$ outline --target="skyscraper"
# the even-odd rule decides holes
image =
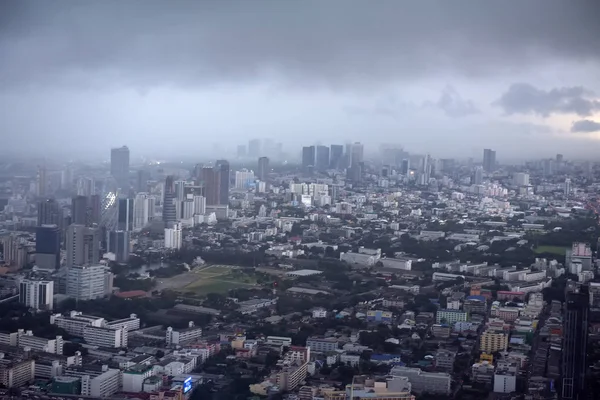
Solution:
[[[253,158],[257,158],[260,157],[261,153],[261,140],[259,139],[253,139],[249,141],[248,146],[248,156]]]
[[[341,164],[343,157],[344,149],[344,145],[335,145],[335,144],[330,146],[330,165],[329,167],[333,169],[339,169],[343,166]]]
[[[564,184],[564,193],[565,197],[569,197],[570,195],[572,190],[571,185],[571,180],[570,178],[566,178]]]
[[[138,193],[134,200],[134,205],[133,230],[141,230],[153,219],[155,210],[155,198],[151,196],[147,193]]]
[[[325,170],[330,167],[329,166],[330,159],[329,147],[320,145],[316,147],[316,168],[321,171]]]
[[[478,166],[476,167],[475,167],[473,184],[474,183],[476,185],[481,185],[483,181],[483,168]]]
[[[567,292],[565,305],[562,354],[562,399],[581,399],[585,398],[585,380],[587,353],[588,320],[589,306],[589,289],[587,285],[584,285]]]
[[[238,145],[236,154],[238,159],[241,159],[246,157],[246,153],[247,153],[245,145]]]
[[[488,149],[484,149],[483,156],[483,169],[487,172],[494,172],[496,168],[496,153],[494,150]]]
[[[258,160],[257,176],[260,181],[268,182],[269,164],[269,158],[267,157],[260,157]]]
[[[226,160],[217,160],[216,166],[218,175],[219,183],[219,198],[218,205],[229,205],[229,194],[231,177],[230,176],[230,163]]]
[[[177,216],[177,209],[175,203],[175,196],[174,177],[170,175],[166,178],[165,182],[163,204],[163,220],[165,227],[169,227],[176,222]]]
[[[63,215],[62,210],[60,206],[56,200],[52,199],[47,199],[41,201],[37,203],[38,213],[38,219],[37,224],[38,226],[50,224],[54,224],[60,226]]]
[[[123,146],[119,148],[111,148],[111,174],[115,179],[123,191],[129,189],[129,174],[130,156],[130,152],[127,146]]]
[[[42,197],[46,195],[48,185],[47,180],[46,174],[46,170],[45,166],[38,166],[37,177],[37,187],[36,191],[37,196]]]
[[[88,200],[89,220],[88,222],[91,224],[100,224],[101,218],[101,200],[100,195],[95,194],[90,196]]]
[[[119,199],[118,202],[117,228],[117,230],[128,231],[133,229],[134,203],[134,199]]]
[[[165,246],[166,248],[178,250],[182,247],[182,228],[180,223],[176,223],[172,228],[165,228]]]
[[[130,232],[123,230],[118,230],[109,232],[108,243],[108,251],[115,255],[115,261],[119,263],[125,263],[129,259],[130,251]]]
[[[310,167],[315,165],[316,151],[316,150],[315,146],[304,146],[302,152],[302,166],[305,170],[309,168]]]
[[[71,209],[72,223],[82,225],[89,225],[88,204],[88,197],[84,196],[77,196],[72,198]]]
[[[58,269],[60,266],[60,255],[61,233],[57,225],[42,225],[36,228],[36,253],[35,257],[36,265],[40,268],[50,270]]]
[[[255,178],[254,172],[250,170],[245,169],[240,170],[242,171],[236,171],[235,176],[235,189],[247,189],[251,186],[249,185],[254,182]]]
[[[66,239],[66,264],[68,268],[70,268],[76,265],[93,264],[98,262],[100,258],[100,239],[98,229],[84,226],[85,225],[72,224],[67,228]]]
[[[352,146],[352,159],[351,163],[359,163],[364,161],[364,145],[359,142],[355,142]]]
[[[77,300],[91,300],[105,297],[112,292],[113,276],[109,268],[103,265],[94,264],[92,265],[77,265],[68,269],[66,287],[66,295]]]
[[[219,205],[220,183],[218,174],[216,169],[212,167],[204,167],[202,171],[202,183],[204,187],[204,191],[207,205]]]

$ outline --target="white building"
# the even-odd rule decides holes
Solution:
[[[109,267],[99,264],[94,265],[89,265],[73,266],[68,269],[67,276],[66,294],[70,297],[79,300],[90,300],[102,298],[112,293],[113,277]]]
[[[84,329],[83,336],[87,344],[100,347],[117,348],[127,347],[128,337],[128,332],[126,328],[122,327],[118,328],[114,327],[97,327],[89,326]]]
[[[412,260],[408,259],[385,258],[383,258],[379,260],[383,265],[383,267],[388,268],[390,268],[402,270],[406,270],[410,271],[412,268]]]
[[[513,174],[513,184],[516,186],[529,186],[529,178],[530,178],[529,174],[521,172],[520,172]]]
[[[104,318],[82,314],[81,312],[71,311],[68,317],[60,314],[55,314],[50,316],[50,323],[54,324],[63,329],[73,336],[82,337],[85,329],[90,326],[95,327],[99,327],[104,326],[105,321]]]
[[[165,248],[174,249],[181,249],[183,240],[182,228],[180,223],[176,223],[172,228],[165,228]]]
[[[166,335],[165,339],[167,346],[175,346],[184,344],[192,342],[198,339],[202,336],[202,328],[196,327],[192,321],[190,321],[187,328],[178,330],[174,330],[171,326],[167,328]]]
[[[250,184],[255,180],[254,172],[251,170],[243,169],[239,171],[236,171],[235,176],[235,188],[238,189],[245,189],[249,188]]]
[[[54,282],[52,281],[29,279],[23,279],[19,285],[19,302],[30,308],[37,310],[53,310]]]
[[[140,328],[140,320],[136,314],[130,314],[130,317],[122,319],[106,322],[105,326],[112,328],[125,328],[129,332],[137,330]]]
[[[137,364],[132,367],[122,372],[122,392],[137,393],[144,391],[143,390],[144,379],[145,380],[150,377],[155,375],[154,368],[150,365]]]
[[[97,376],[92,378],[90,375],[84,375],[81,380],[82,381],[81,388],[81,394],[86,396],[102,398],[107,397],[119,391],[120,389],[121,371],[117,369],[110,369]]]
[[[451,389],[451,376],[446,373],[433,373],[425,372],[418,368],[413,368],[397,366],[390,371],[390,376],[402,376],[408,378],[412,387],[412,391],[416,393],[422,393],[424,392],[438,394],[449,394]]]
[[[497,367],[494,376],[494,393],[512,393],[516,391],[516,379],[519,368],[518,363],[514,361],[504,360],[500,360],[497,365]]]
[[[24,331],[23,329],[19,329],[17,333],[17,345],[21,348],[28,347],[33,350],[38,351],[56,354],[63,354],[63,348],[64,342],[62,336],[57,336],[53,339],[48,339],[34,336],[32,331]]]
[[[206,212],[206,200],[204,196],[195,196],[193,197],[194,205],[194,214],[199,215],[204,215]]]
[[[144,228],[148,223],[152,221],[155,213],[155,205],[156,201],[155,198],[147,193],[138,193],[134,199],[133,222],[133,230],[140,230]]]

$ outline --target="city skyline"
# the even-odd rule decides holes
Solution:
[[[76,4],[66,1],[51,5],[10,1],[2,4],[2,14],[11,24],[1,24],[0,54],[6,55],[1,70],[0,106],[8,111],[0,121],[0,130],[11,139],[2,144],[6,154],[24,150],[36,156],[104,159],[105,149],[128,143],[138,156],[165,158],[208,157],[220,146],[223,158],[253,138],[270,138],[290,149],[323,141],[338,143],[361,141],[367,148],[395,141],[416,152],[448,157],[476,157],[482,148],[496,148],[507,160],[531,157],[530,149],[547,156],[560,152],[574,160],[594,157],[600,128],[600,88],[594,76],[599,63],[598,54],[592,50],[598,33],[594,3],[583,3],[567,9],[558,1],[533,1],[518,5],[461,2],[401,5],[387,1],[375,7],[357,2],[343,2],[346,18],[338,18],[341,2],[290,4],[228,2],[211,7],[201,3],[182,2],[167,9],[159,2]],[[124,18],[113,20],[113,12],[117,12]]]

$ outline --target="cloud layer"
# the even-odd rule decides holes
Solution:
[[[581,132],[585,133],[600,132],[600,123],[592,120],[581,120],[579,121],[573,122],[571,129],[571,132]]]

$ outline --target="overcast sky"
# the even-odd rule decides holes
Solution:
[[[600,2],[592,0],[464,1],[384,1],[323,0],[221,1],[105,1],[0,0],[0,152],[8,152],[107,158],[109,148],[128,144],[133,156],[188,157],[211,155],[215,142],[228,151],[252,138],[271,138],[283,142],[286,150],[300,154],[300,144],[361,142],[374,150],[380,143],[399,143],[410,151],[441,157],[481,157],[483,147],[496,148],[498,161],[552,156],[559,151],[570,159],[596,158],[600,147]]]

